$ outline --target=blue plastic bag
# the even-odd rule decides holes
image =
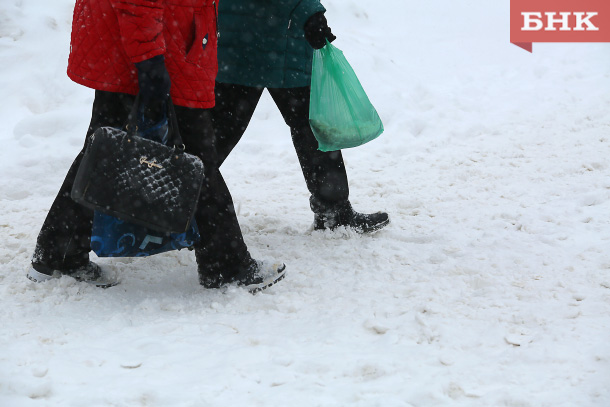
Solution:
[[[194,219],[187,232],[176,234],[164,234],[147,228],[95,211],[91,240],[91,249],[100,257],[139,257],[148,256],[173,250],[178,250],[192,246],[200,237],[198,229]]]
[[[98,257],[141,257],[190,247],[200,239],[198,228],[194,219],[192,221],[188,230],[183,233],[167,233],[151,230],[143,226],[138,225],[95,211],[92,230],[91,247]],[[139,136],[166,144],[168,139],[168,121],[165,117],[161,122],[151,126],[147,126],[146,130],[137,132]]]

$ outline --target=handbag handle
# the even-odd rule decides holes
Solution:
[[[169,141],[174,147],[182,152],[185,152],[185,146],[181,137],[173,102],[169,96],[166,101],[168,125],[168,131]],[[136,136],[138,129],[138,110],[140,98],[139,93],[135,99],[130,113],[129,113],[127,125],[125,125],[125,129],[128,133],[131,132]]]
[[[168,107],[168,120],[170,136],[173,135],[173,141],[174,147],[178,149],[184,153],[185,147],[182,139],[180,134],[179,129],[177,118],[172,100],[168,97],[167,109]]]

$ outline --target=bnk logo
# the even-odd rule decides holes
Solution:
[[[599,14],[598,12],[558,12],[545,12],[546,20],[546,27],[544,24],[542,17],[542,13],[538,12],[522,12],[521,14],[524,18],[524,24],[522,28],[523,31],[539,31],[543,29],[547,31],[553,31],[557,30],[556,24],[560,25],[559,30],[564,31],[572,31],[570,30],[581,31],[589,30],[596,31],[600,29],[591,22],[591,18]],[[570,23],[570,18],[572,15],[576,17],[572,26]],[[557,19],[556,14],[561,17]]]
[[[510,34],[512,43],[532,52],[532,42],[610,42],[610,0],[511,0],[511,27]]]

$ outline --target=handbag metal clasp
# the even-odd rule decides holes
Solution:
[[[149,169],[155,167],[160,169],[163,168],[162,166],[157,163],[155,158],[154,157],[152,161],[147,161],[147,158],[144,156],[142,156],[139,161],[141,165],[142,164],[147,164]]]

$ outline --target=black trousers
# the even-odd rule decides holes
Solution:
[[[310,202],[312,210],[316,213],[327,212],[346,204],[349,194],[348,180],[341,151],[325,152],[317,150],[318,144],[309,125],[310,86],[297,88],[267,88],[287,124],[290,128],[292,139],[308,189],[311,194]],[[219,159],[219,165],[223,162],[242,137],[253,115],[264,89],[263,87],[253,87],[215,82],[216,105],[212,110],[212,116],[217,138],[217,148]]]
[[[219,170],[219,160],[216,151],[214,130],[212,126],[210,110],[175,106],[179,129],[187,152],[201,158],[205,167],[205,179],[195,216],[202,238],[199,245],[204,248],[205,256],[198,256],[199,266],[209,273],[223,272],[249,262],[250,257],[238,223],[230,193]],[[69,195],[84,152],[84,147],[74,161],[51,207],[38,237],[33,262],[40,263],[56,269],[70,269],[87,263],[89,258],[93,211],[74,202]],[[134,96],[126,94],[96,91],[87,138],[98,128],[103,126],[122,127],[126,122],[134,101]]]

